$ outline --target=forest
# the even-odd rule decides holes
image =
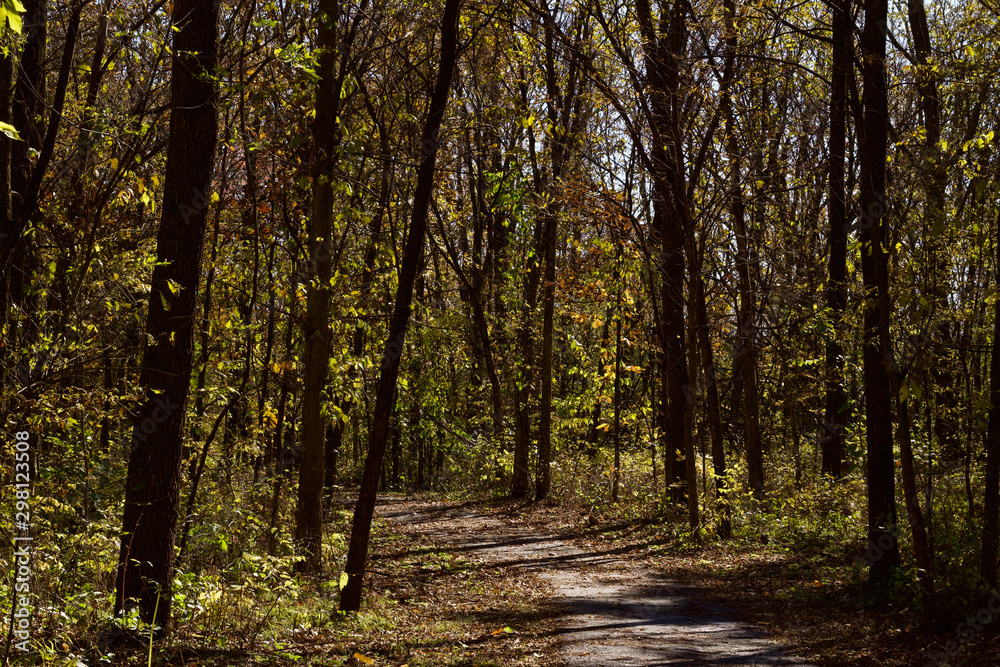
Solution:
[[[671,665],[1000,665],[1000,203],[999,2],[986,0],[270,0],[0,0],[0,611],[3,665]]]

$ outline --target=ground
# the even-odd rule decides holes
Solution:
[[[380,506],[380,515],[397,522],[458,554],[477,567],[533,574],[547,598],[541,606],[554,623],[560,664],[573,665],[807,665],[805,661],[791,656],[758,627],[740,619],[734,611],[661,572],[593,544],[579,544],[563,535],[518,524],[517,518],[487,513],[474,507],[393,499]]]
[[[876,604],[866,597],[863,573],[854,564],[851,549],[810,547],[763,536],[722,541],[684,530],[684,523],[659,514],[630,519],[601,516],[567,505],[504,500],[465,502],[433,496],[384,495],[379,498],[360,614],[338,612],[338,580],[355,497],[346,491],[336,495],[329,513],[327,571],[320,577],[293,577],[279,559],[271,569],[243,573],[238,580],[200,579],[196,590],[188,590],[176,631],[150,653],[144,638],[99,657],[94,652],[100,643],[87,634],[57,647],[64,657],[83,649],[84,664],[221,667],[315,665],[508,667],[618,665],[767,665],[891,667],[986,667],[999,664],[997,637],[985,631],[964,632],[961,625],[937,635],[923,635],[908,625],[917,615],[902,602]]]
[[[848,554],[833,554],[779,545],[711,541],[704,544],[679,541],[661,516],[613,523],[570,507],[510,501],[468,502],[389,496],[380,499],[379,514],[386,530],[451,564],[437,571],[439,581],[448,579],[446,569],[467,577],[487,576],[517,595],[468,617],[496,626],[487,640],[480,641],[456,664],[673,665],[731,664],[735,665],[898,666],[943,667],[1000,665],[997,637],[988,632],[960,635],[960,627],[927,637],[908,624],[914,613],[892,602],[886,608],[867,599],[863,573]],[[375,562],[399,562],[400,553],[385,552]],[[464,590],[465,605],[476,606],[476,596]],[[464,595],[461,587],[444,596]]]

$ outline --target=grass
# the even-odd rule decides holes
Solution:
[[[13,664],[36,665],[228,665],[366,665],[355,653],[380,665],[518,665],[553,664],[555,620],[547,610],[546,587],[528,572],[495,570],[403,525],[375,521],[363,612],[347,615],[338,612],[339,574],[351,518],[349,492],[338,497],[327,517],[324,557],[328,577],[313,579],[296,576],[291,543],[279,540],[278,555],[266,556],[261,504],[251,491],[239,491],[241,503],[207,508],[191,538],[191,554],[174,579],[174,631],[149,654],[148,627],[132,623],[138,641],[111,649],[101,642],[108,628],[117,540],[114,510],[78,531],[78,517],[64,504],[50,502],[39,511],[33,589],[39,595],[31,630],[37,651]],[[839,484],[811,483],[796,487],[793,474],[772,461],[768,503],[760,506],[739,493],[734,498],[734,539],[724,542],[715,537],[712,493],[702,504],[702,528],[689,530],[683,512],[662,503],[653,485],[646,452],[626,452],[619,504],[610,502],[610,470],[603,452],[589,464],[580,461],[554,470],[554,495],[546,504],[476,500],[476,506],[576,540],[581,547],[610,551],[695,586],[769,630],[799,654],[818,665],[927,665],[944,656],[950,665],[985,665],[983,656],[1000,655],[1000,645],[994,635],[959,624],[978,611],[970,579],[978,537],[974,520],[961,513],[961,494],[946,495],[942,481],[935,532],[939,587],[946,619],[943,632],[932,637],[916,633],[915,583],[904,524],[903,563],[891,601],[877,605],[867,594],[863,570],[855,563],[865,552],[864,481],[857,472]],[[287,496],[280,512],[285,526],[291,526],[291,504]],[[9,593],[0,589],[0,608],[9,610]],[[954,504],[953,521],[943,515]]]
[[[77,597],[71,617],[40,617],[31,631],[38,651],[12,661],[17,665],[88,665],[210,666],[361,665],[369,658],[376,665],[545,665],[552,646],[544,615],[536,612],[546,593],[532,575],[496,572],[417,534],[376,519],[362,613],[346,614],[339,611],[338,564],[342,562],[345,543],[341,536],[349,526],[350,514],[339,507],[328,514],[327,539],[324,549],[328,576],[319,579],[295,576],[292,556],[266,557],[246,552],[228,560],[226,568],[179,572],[174,585],[174,630],[163,640],[149,644],[150,628],[132,619],[131,641],[109,646],[106,641],[110,602],[105,594]],[[219,562],[219,553],[209,560]]]

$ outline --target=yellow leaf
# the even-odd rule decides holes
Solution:
[[[371,665],[375,663],[373,659],[356,652],[355,652],[353,656],[356,659],[364,663]]]

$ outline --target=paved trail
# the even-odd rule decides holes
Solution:
[[[561,654],[566,665],[574,667],[618,665],[691,667],[706,665],[784,666],[811,667],[807,663],[790,655],[758,628],[740,620],[732,610],[700,597],[696,589],[682,586],[654,571],[606,554],[584,551],[562,536],[544,535],[459,505],[394,500],[379,508],[379,514],[453,546],[455,550],[499,568],[528,568],[554,587],[553,609],[560,619]]]

